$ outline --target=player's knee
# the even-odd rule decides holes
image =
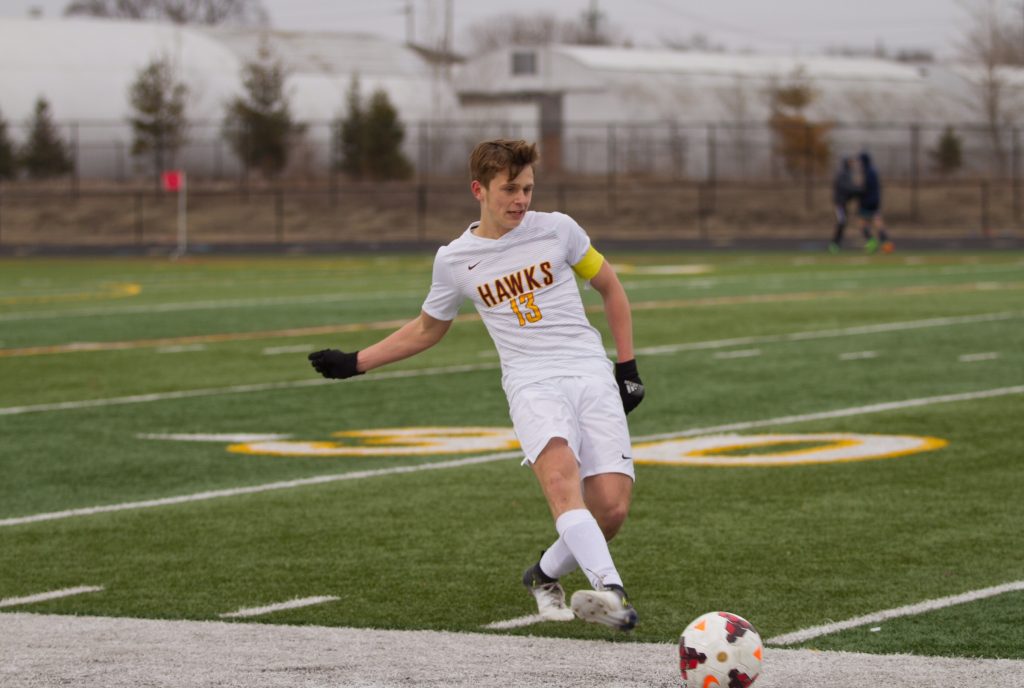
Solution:
[[[619,503],[607,507],[601,510],[601,514],[595,514],[595,517],[604,535],[606,540],[610,541],[620,530],[628,515],[629,507],[628,503]]]

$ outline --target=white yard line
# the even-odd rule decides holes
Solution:
[[[543,622],[545,620],[538,614],[523,616],[512,619],[490,623],[483,626],[482,628],[490,630],[506,630],[528,626]]]
[[[862,335],[955,325],[1002,321],[1024,317],[1024,311],[1007,311],[980,315],[937,318],[834,329],[687,343],[636,349],[638,355],[668,355],[685,351],[716,349],[745,345]],[[320,378],[296,381],[256,384],[125,396],[119,397],[8,407],[0,407],[0,416],[90,408],[161,401],[177,399],[268,391],[316,386],[337,382]],[[402,371],[377,372],[350,380],[345,384],[362,383],[383,380],[496,369],[499,363],[494,363],[440,367]]]
[[[996,352],[987,352],[983,353],[965,354],[958,357],[958,362],[978,362],[982,361],[995,360],[1000,358],[1000,353]]]
[[[912,616],[1011,592],[1024,590],[1024,580],[1009,583],[956,595],[926,601],[910,605],[881,611],[847,620],[808,628],[766,639],[766,644],[777,645],[788,645],[800,643],[810,639],[869,624],[907,616]]]
[[[769,419],[732,423],[709,427],[692,429],[678,432],[650,435],[634,439],[635,442],[645,442],[700,435],[739,431],[762,427],[878,413],[941,403],[950,403],[998,397],[1010,395],[1024,394],[1024,385],[969,392],[935,396],[891,402],[885,402],[849,408],[805,414],[792,415]]]
[[[430,470],[444,469],[491,462],[521,456],[521,452],[505,452],[476,457],[385,469],[325,475],[253,486],[220,490],[142,501],[37,514],[0,520],[0,527],[21,525],[30,523],[119,511],[163,506],[326,483]],[[674,438],[743,430],[754,428],[876,413],[939,403],[950,403],[1019,394],[1024,394],[1024,385],[890,402],[807,414],[793,415],[754,421],[747,421],[634,438],[634,442],[646,442]]]
[[[744,358],[759,357],[762,353],[761,349],[747,349],[745,350],[737,350],[720,352],[716,352],[713,356],[714,358],[723,360]]]
[[[258,616],[276,612],[321,604],[328,602],[336,601],[341,598],[334,596],[316,596],[306,598],[296,599],[285,602],[260,607],[248,608],[243,608],[232,612],[220,614],[220,618],[246,618]]]
[[[266,492],[343,481],[450,468],[487,463],[522,456],[521,452],[504,452],[495,454],[408,466],[315,476],[307,478],[243,487],[218,490],[126,503],[89,507],[10,518],[0,520],[0,527],[22,525],[31,523],[114,512],[165,506]]]
[[[210,396],[214,396],[319,386],[340,382],[321,378],[312,378],[298,381],[241,385],[226,387],[186,390],[108,398],[0,408],[0,416],[31,413],[91,408]],[[370,381],[437,375],[496,369],[499,363],[485,363],[481,364],[429,368],[403,371],[392,371],[376,373],[369,377],[357,377],[345,383],[349,384]]]
[[[376,303],[383,299],[422,298],[426,292],[416,291],[397,291],[395,292],[376,292],[360,294],[335,294],[292,297],[278,297],[218,300],[144,305],[117,306],[81,309],[66,309],[58,311],[40,311],[0,314],[0,322],[61,318],[121,315],[146,315],[154,313],[180,312],[237,308],[249,308],[285,305],[368,301]]]
[[[312,351],[317,348],[315,344],[297,344],[295,345],[268,347],[263,348],[261,353],[264,355],[279,355],[286,354],[307,353]]]
[[[135,435],[138,439],[153,440],[160,440],[180,442],[246,443],[256,442],[279,441],[291,439],[291,435],[266,433],[262,434],[255,433],[140,433]]]
[[[850,352],[839,354],[838,358],[842,361],[861,360],[877,358],[878,354],[876,351],[860,351],[858,352]]]
[[[759,344],[865,335],[966,324],[1003,321],[1024,317],[1024,311],[1005,311],[1000,312],[967,316],[933,318],[913,321],[907,321],[821,330],[797,332],[785,334],[742,337],[641,348],[637,349],[636,353],[642,355],[661,355],[687,351]]]
[[[204,351],[208,347],[204,344],[191,344],[189,345],[179,345],[158,347],[155,349],[155,353],[162,354],[171,354]]]
[[[32,604],[82,594],[96,592],[100,592],[104,590],[104,586],[79,586],[68,588],[40,593],[28,596],[13,598],[0,599],[0,608],[4,608]]]

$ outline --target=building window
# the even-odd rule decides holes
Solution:
[[[521,51],[512,53],[512,75],[533,75],[537,73],[537,59],[536,52],[532,51]]]

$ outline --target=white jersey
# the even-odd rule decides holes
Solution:
[[[421,309],[431,317],[447,321],[454,319],[466,297],[472,300],[497,348],[502,368],[502,385],[510,401],[522,385],[560,375],[610,375],[611,363],[604,349],[599,332],[591,326],[586,316],[572,266],[580,262],[590,247],[589,237],[573,219],[564,213],[526,212],[521,224],[497,240],[482,238],[473,234],[474,223],[458,238],[438,250],[433,267],[432,287]]]

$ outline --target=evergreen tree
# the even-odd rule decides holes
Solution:
[[[358,76],[354,74],[347,95],[347,109],[344,117],[339,117],[335,123],[335,130],[338,136],[337,157],[335,161],[335,169],[344,172],[353,179],[361,179],[366,175],[365,155],[363,143],[366,129],[365,114],[362,101]]]
[[[243,67],[243,83],[245,94],[236,98],[229,104],[223,127],[223,134],[241,161],[248,167],[257,167],[267,176],[278,175],[285,167],[288,161],[290,137],[304,132],[305,127],[293,121],[288,100],[285,92],[286,74],[283,64],[273,54],[265,41],[260,47],[257,58]]]
[[[6,122],[0,114],[0,179],[13,179],[16,171],[16,164],[14,146],[8,135]]]
[[[374,180],[407,179],[412,175],[412,166],[401,150],[401,145],[405,135],[404,127],[398,119],[398,113],[383,90],[377,90],[372,95],[367,109],[365,125],[365,144],[366,166],[369,176]]]
[[[347,98],[347,110],[345,116],[335,123],[339,138],[337,168],[356,180],[367,178],[378,181],[410,178],[413,167],[400,149],[405,134],[404,127],[399,120],[397,111],[384,91],[379,89],[372,94],[368,104],[364,104],[360,95],[358,78],[354,77]]]
[[[167,167],[172,167],[177,152],[184,143],[187,124],[185,113],[188,88],[176,79],[173,66],[168,58],[157,58],[140,70],[129,89],[129,100],[135,114],[129,118],[133,131],[132,154],[137,155],[148,154],[152,156],[153,172],[158,174]]]
[[[960,137],[951,126],[947,126],[940,137],[935,148],[929,151],[929,156],[931,160],[933,169],[940,174],[945,176],[955,172],[962,167],[962,141]]]
[[[29,131],[28,139],[19,151],[18,162],[32,179],[43,179],[69,173],[73,168],[73,161],[67,146],[60,136],[50,113],[49,104],[44,97],[39,97],[36,103],[34,114],[28,123]]]
[[[178,24],[190,24],[211,25],[232,24],[246,26],[265,26],[268,22],[268,14],[259,0],[71,0],[63,12],[68,16],[84,16],[114,18],[141,21],[168,21]]]

